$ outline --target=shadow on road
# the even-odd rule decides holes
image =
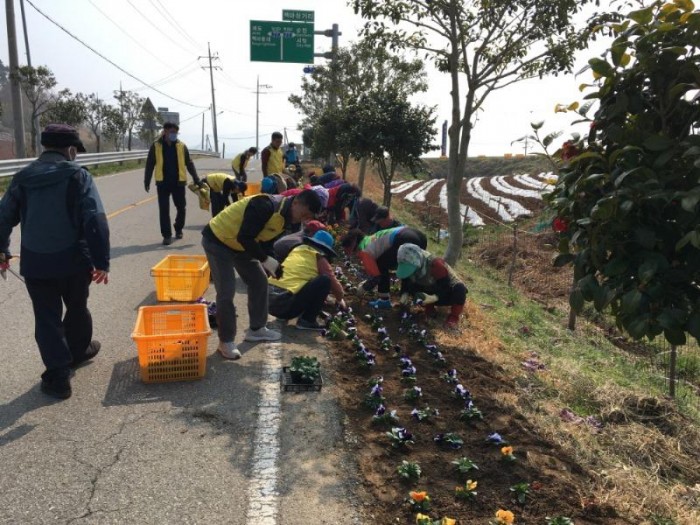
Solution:
[[[176,240],[171,246],[165,246],[160,242],[143,245],[117,246],[110,249],[110,258],[113,260],[125,255],[133,255],[156,251],[163,251],[163,252],[175,250],[180,251],[184,250],[197,249],[199,254],[201,251],[201,246],[192,243],[184,244],[178,244]]]
[[[36,387],[32,388],[8,403],[0,405],[0,433],[11,426],[26,414],[34,410],[60,402],[42,394]],[[22,424],[15,428],[4,434],[0,434],[0,446],[3,446],[28,434],[37,425],[32,425]]]

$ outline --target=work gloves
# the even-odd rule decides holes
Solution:
[[[423,292],[420,292],[416,294],[416,299],[417,299],[423,303],[424,305],[428,305],[436,303],[439,299],[437,295],[431,294],[427,294]]]
[[[146,192],[149,192],[150,190],[150,183],[148,182],[144,182],[144,188]]]
[[[281,275],[281,268],[279,262],[275,259],[269,256],[261,263],[263,267],[268,276],[278,278],[278,275]]]

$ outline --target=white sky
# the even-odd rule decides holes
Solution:
[[[197,57],[207,54],[207,41],[220,58],[218,63],[224,70],[214,72],[218,118],[219,149],[225,143],[226,156],[230,157],[255,143],[255,87],[258,74],[261,83],[273,86],[260,99],[260,147],[267,146],[271,132],[286,129],[290,141],[301,142],[301,132],[296,129],[299,116],[287,100],[291,92],[299,93],[304,64],[250,62],[249,20],[282,20],[282,9],[314,10],[316,30],[330,29],[333,23],[339,23],[341,47],[355,40],[363,22],[343,0],[266,0],[255,2],[241,0],[30,0],[40,9],[75,35],[133,75],[150,84],[172,75],[172,80],[157,87],[166,94],[193,105],[182,104],[146,88],[93,53],[43,17],[25,0],[32,65],[47,65],[55,73],[60,88],[69,87],[73,92],[96,93],[113,103],[112,93],[121,83],[124,89],[137,89],[142,96],[149,96],[156,106],[180,112],[182,138],[193,150],[201,146],[202,111],[206,111],[205,132],[213,143],[210,112],[206,110],[211,102],[209,71],[197,68]],[[577,85],[590,81],[590,73],[585,73],[579,78],[570,75],[523,82],[490,95],[472,137],[470,155],[500,155],[507,152],[522,153],[522,146],[510,142],[529,132],[531,121],[546,120],[544,131],[564,130],[567,137],[574,115],[553,114],[555,104],[582,100]],[[438,128],[450,114],[449,77],[427,64],[430,90],[415,97],[416,102],[438,106]],[[16,23],[20,64],[26,63],[19,0],[15,0]],[[316,35],[316,52],[330,51],[330,38]],[[588,50],[579,56],[577,69],[601,51]],[[1,39],[0,57],[6,65],[9,61],[6,39]],[[185,31],[185,35],[162,14],[163,7]],[[6,28],[5,9],[0,12],[0,27]],[[317,64],[325,63],[325,58],[315,58]]]

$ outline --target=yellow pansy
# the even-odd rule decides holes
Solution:
[[[499,523],[507,525],[511,525],[515,522],[515,517],[513,512],[501,509],[496,512],[496,517]]]
[[[507,456],[509,456],[513,454],[513,447],[511,446],[505,446],[501,448],[501,451],[502,455]]]
[[[477,481],[468,480],[466,483],[466,487],[468,491],[472,491],[476,489],[477,487]]]

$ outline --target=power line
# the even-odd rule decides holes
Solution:
[[[207,109],[189,117],[182,120],[180,120],[180,124],[184,124],[183,123],[193,119],[209,111],[209,108],[207,108]]]
[[[172,38],[155,24],[134,5],[131,0],[126,0],[132,8],[145,20],[153,27],[172,42],[174,43],[183,50],[189,53],[193,52],[185,48]]]
[[[172,100],[191,107],[200,108],[204,108],[205,106],[196,105],[181,100],[171,96],[150,85],[126,70],[96,50],[53,19],[35,6],[31,0],[26,0],[36,11],[71,37],[78,42],[122,72],[141,84],[150,88],[154,91]]]
[[[173,66],[165,62],[159,57],[153,53],[127,32],[119,25],[115,22],[95,4],[92,0],[88,0],[99,13],[124,34],[141,48],[161,63],[170,68],[170,69],[174,69]]]
[[[180,80],[200,69],[196,64],[195,66],[190,66],[185,72],[184,70],[177,74],[165,78],[151,84],[153,86],[159,86],[159,87],[177,80]],[[143,87],[133,89],[134,91],[138,91],[149,88]]]
[[[153,4],[153,0],[149,0],[152,5],[166,18],[166,22],[168,18],[172,21],[171,26],[180,31],[195,47],[195,49],[199,49],[203,48],[178,22],[170,13],[168,9],[158,0],[154,1],[160,6],[160,10]]]

